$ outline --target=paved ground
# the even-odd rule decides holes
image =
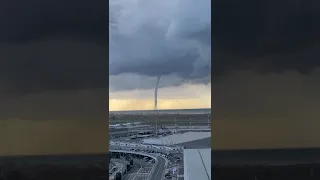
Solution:
[[[149,176],[151,169],[151,167],[141,167],[136,170],[137,171],[132,172],[126,176],[127,177],[123,179],[126,180],[146,180]]]
[[[184,178],[183,158],[183,154],[180,150],[176,152],[170,152],[176,156],[180,157],[183,160],[179,162],[175,162],[175,158],[168,156],[170,158],[168,158],[170,162],[166,168],[165,164],[166,160],[162,157],[158,157],[159,162],[160,163],[156,164],[155,170],[152,174],[150,179],[153,180],[164,180],[164,174],[166,170],[172,170],[175,166],[177,170],[176,174],[177,180],[183,180]],[[205,138],[207,139],[198,140],[181,144],[179,145],[185,145],[189,148],[210,148],[211,144],[211,138]],[[139,172],[132,173],[126,180],[136,180],[140,179],[142,180],[147,178],[148,171],[149,173],[150,171],[150,165],[149,165],[149,169],[147,168],[141,168],[138,170]],[[121,147],[122,150],[128,149],[127,150],[133,149],[130,147]],[[116,140],[118,140],[125,141],[129,139],[125,138],[120,138]],[[120,147],[118,146],[110,146],[111,149],[115,148],[116,149]],[[136,141],[140,141],[138,140],[129,140],[129,142]],[[167,153],[167,151],[163,150],[164,153]],[[161,149],[156,151],[161,152]],[[142,148],[140,152],[144,152],[142,150]],[[147,149],[149,148],[144,148]]]
[[[180,163],[177,173],[178,180],[183,180],[184,178],[184,170],[183,165],[182,163],[182,167]]]
[[[126,150],[131,151],[129,150],[134,149],[133,147],[121,146],[111,146],[110,144],[109,149],[112,150],[120,149],[122,150]],[[144,147],[139,147],[140,150],[136,152],[144,152],[144,150],[154,150],[154,151],[166,153],[170,151],[166,150],[155,149]],[[174,152],[178,153],[183,151],[181,150],[173,150],[169,152]]]
[[[177,146],[186,146],[187,149],[196,149],[207,148],[211,148],[211,137],[207,138],[206,138],[198,140],[188,142],[180,144],[177,144]]]
[[[158,163],[155,164],[154,171],[151,176],[151,179],[154,180],[162,180],[163,174],[165,170],[165,159],[162,157],[158,157]]]
[[[151,175],[150,179],[155,180],[160,180],[164,179],[164,176],[165,170],[169,168],[172,172],[173,167],[176,167],[177,169],[178,180],[182,180],[184,172],[183,167],[183,161],[179,162],[175,162],[175,158],[168,156],[168,159],[170,162],[167,167],[165,158],[159,156],[158,158],[158,162],[159,163],[155,164],[154,171]],[[141,159],[136,159],[135,157],[134,162],[139,164],[140,167],[139,167],[137,171],[132,172],[128,175],[126,176],[125,180],[128,180],[147,179],[148,175],[149,175],[152,168],[145,160]],[[183,154],[181,153],[175,153],[175,155],[180,157],[183,158]]]
[[[133,158],[134,162],[134,166],[135,168],[129,172],[127,174],[124,178],[124,180],[146,180],[149,176],[151,172],[152,168],[152,166],[143,160],[135,158]]]
[[[178,180],[183,180],[184,178],[184,169],[183,165],[184,167],[183,160],[179,162],[178,162],[175,167],[177,170],[176,174],[177,176],[175,177],[178,177]]]

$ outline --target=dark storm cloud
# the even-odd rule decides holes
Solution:
[[[155,77],[149,76],[142,76],[137,74],[133,74],[129,73],[131,74],[123,74],[109,77],[109,81],[110,85],[109,90],[110,92],[126,90],[133,90],[140,89],[138,90],[147,89],[154,89],[154,88],[156,84]],[[169,75],[165,76],[162,76],[160,81],[159,88],[170,87],[175,87],[186,84],[209,84],[209,82],[211,82],[210,76],[198,78],[188,79],[186,79],[180,76],[176,75]]]
[[[54,1],[50,1],[30,0],[32,1],[1,1],[0,6],[0,48],[0,77],[1,91],[13,94],[22,94],[33,93],[57,90],[105,88],[108,86],[107,81],[107,37],[107,16],[107,2],[103,1],[97,1],[88,3],[88,1],[66,1],[60,0]]]
[[[110,1],[110,17],[112,22],[109,27],[110,31],[110,75],[117,75],[125,73],[132,73],[149,76],[170,75],[175,74],[185,79],[200,78],[210,76],[211,64],[211,40],[210,36],[211,30],[210,24],[211,20],[210,11],[210,0],[195,1],[189,0],[176,0],[158,1],[154,0],[150,1],[142,0],[139,1],[121,0],[119,1]]]
[[[217,75],[227,73],[239,69],[245,70],[246,69],[261,72],[283,72],[289,69],[295,70],[301,73],[306,74],[310,72],[314,67],[319,65],[320,25],[320,5],[319,1],[311,0],[304,1],[302,0],[297,1],[275,0],[261,0],[257,1],[249,0],[241,1],[229,0],[227,1],[213,1],[212,10],[213,46],[214,50],[213,57],[213,72]]]

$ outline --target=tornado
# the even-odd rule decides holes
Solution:
[[[157,81],[154,94],[155,98],[154,100],[155,110],[157,110],[157,97],[159,84],[161,77],[162,76],[157,76]]]

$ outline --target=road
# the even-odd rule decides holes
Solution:
[[[178,168],[177,173],[178,180],[183,180],[184,178],[184,170],[183,163],[179,163],[181,164],[178,164]]]
[[[153,173],[152,172],[151,177],[150,179],[155,180],[162,180],[163,173],[165,170],[165,162],[166,162],[164,158],[162,157],[157,157],[158,163],[155,164],[157,165],[155,165]]]
[[[149,179],[156,180],[162,180],[162,177],[164,172],[166,168],[165,166],[166,162],[166,161],[163,157],[159,156],[157,158],[157,163],[155,163],[154,168],[153,166],[154,170],[151,175],[150,177],[152,177]]]
[[[129,170],[123,177],[124,180],[129,180],[137,178],[135,177],[137,176],[131,176],[132,174],[137,172],[141,166],[142,165],[140,165],[136,163],[134,163],[132,169]]]
[[[166,161],[163,157],[159,156],[157,158],[158,161],[155,165],[154,170],[151,175],[150,179],[155,180],[161,180],[163,179],[164,171],[165,171],[167,167],[165,166],[166,162]],[[183,178],[184,171],[183,168],[183,161],[181,162],[176,163],[174,158],[169,156],[168,159],[171,163],[175,164],[175,165],[178,169],[178,173],[177,171],[178,176],[178,180],[182,180]],[[170,152],[177,156],[179,156],[182,160],[183,156],[183,153],[180,151],[172,151]],[[123,150],[127,149],[126,150],[130,151],[131,148],[132,150],[132,147],[128,147],[122,146],[121,149]],[[115,149],[119,148],[119,146],[110,146],[110,149]],[[156,151],[161,152],[167,153],[170,151],[164,150],[158,150]],[[128,180],[131,180],[131,178],[135,178],[139,175],[135,175],[135,176],[128,177]],[[141,152],[143,151],[139,151],[137,152]],[[135,151],[131,152],[134,153],[134,152]],[[147,149],[149,148],[144,148]],[[149,154],[148,152],[147,154]],[[135,180],[137,179],[133,179]]]
[[[182,148],[181,150],[171,150],[159,149],[144,147],[139,147],[139,149],[138,147],[139,151],[132,151],[134,153],[135,152],[142,152],[148,150],[152,150],[157,152],[168,153],[179,153],[183,152]],[[111,150],[116,150],[120,148],[122,150],[124,150],[131,151],[131,149],[136,149],[135,147],[121,146],[110,145],[109,148]]]

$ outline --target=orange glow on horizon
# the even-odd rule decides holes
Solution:
[[[211,99],[210,97],[208,98],[186,99],[173,99],[159,100],[158,103],[158,109],[184,109],[205,108],[211,108]],[[124,100],[113,99],[109,100],[109,110],[112,111],[133,110],[153,110],[154,108],[154,100],[152,99],[146,99],[140,100],[142,99],[126,99]]]

